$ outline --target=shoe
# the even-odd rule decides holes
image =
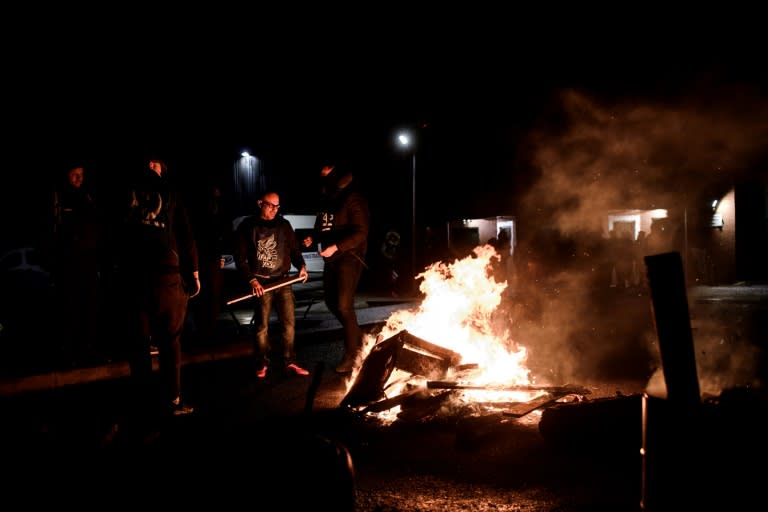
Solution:
[[[151,345],[150,348],[150,355],[153,356],[158,356],[159,354],[159,350],[157,346],[153,345]]]
[[[185,404],[181,402],[180,398],[177,398],[171,402],[171,411],[173,416],[181,416],[190,414],[194,412],[194,408]]]
[[[302,368],[294,363],[293,363],[286,365],[286,371],[290,373],[292,372],[296,375],[305,376],[309,375],[309,371],[306,371],[308,370]]]
[[[262,379],[266,377],[267,370],[267,366],[265,364],[261,369],[256,372],[256,377],[260,379]]]
[[[351,373],[354,368],[354,359],[345,358],[335,369],[336,372],[342,374]]]

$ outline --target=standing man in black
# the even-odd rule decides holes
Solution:
[[[128,356],[133,392],[133,407],[140,421],[156,418],[160,415],[184,415],[194,411],[182,401],[180,340],[185,320],[189,298],[195,297],[200,291],[197,248],[186,209],[179,194],[169,182],[165,162],[151,158],[147,168],[133,181],[130,191],[130,208],[125,220],[123,236],[119,237],[118,264],[128,308]],[[151,344],[159,349],[160,389],[155,388],[150,351]]]
[[[96,363],[96,356],[107,355],[99,335],[99,305],[101,286],[100,276],[101,240],[102,218],[89,186],[85,183],[86,174],[84,166],[76,165],[68,169],[65,183],[55,189],[54,196],[54,245],[53,278],[59,324],[62,328],[64,354],[74,366]]]
[[[264,193],[258,201],[259,212],[244,219],[236,229],[236,250],[235,259],[237,268],[249,283],[253,293],[257,298],[255,303],[254,350],[256,361],[256,378],[264,379],[268,369],[270,346],[268,332],[270,316],[273,305],[280,324],[284,368],[287,373],[306,377],[309,372],[297,364],[295,358],[295,297],[290,284],[267,291],[264,290],[287,276],[292,265],[298,269],[304,283],[308,277],[306,266],[294,229],[288,220],[278,214],[281,199],[276,192],[269,191]]]
[[[211,184],[203,188],[202,194],[189,210],[199,257],[199,268],[202,286],[201,293],[190,306],[195,328],[191,340],[198,346],[210,346],[217,343],[217,324],[222,302],[223,270],[224,263],[223,254],[229,253],[232,240],[232,222],[223,205],[221,189],[217,185]]]
[[[370,222],[369,217],[369,209],[367,200],[354,184],[352,173],[334,162],[323,166],[321,170],[321,179],[322,183],[320,204],[315,223],[314,231],[320,246],[320,254],[324,259],[323,287],[325,304],[341,324],[344,332],[344,357],[334,371],[344,374],[349,373],[356,367],[362,346],[363,334],[359,326],[354,305],[354,297],[364,268]],[[313,242],[313,237],[306,237],[303,242],[308,248]]]

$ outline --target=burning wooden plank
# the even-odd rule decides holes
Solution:
[[[370,413],[377,413],[394,408],[395,407],[400,406],[415,395],[424,394],[424,389],[415,388],[406,391],[394,397],[384,399],[369,405],[361,411],[365,414]]]
[[[353,384],[340,404],[341,407],[362,405],[378,401],[385,397],[383,387],[393,372],[398,355],[403,345],[403,340],[400,333],[376,344],[365,359],[357,375]]]
[[[536,410],[553,404],[563,397],[571,393],[556,392],[558,393],[547,393],[541,396],[535,398],[527,402],[521,403],[511,407],[503,411],[501,415],[518,418],[522,417]]]
[[[414,375],[418,375],[428,379],[444,377],[451,366],[450,360],[438,356],[433,354],[415,350],[413,346],[404,345],[401,349],[398,355],[398,359],[396,364],[397,368]]]
[[[356,406],[373,403],[385,398],[383,388],[395,368],[411,374],[429,378],[442,377],[451,366],[458,364],[461,356],[457,353],[434,344],[413,335],[407,331],[403,330],[391,337],[376,343],[364,361],[353,385],[343,400],[341,406]]]
[[[418,337],[405,330],[400,333],[405,344],[410,345],[444,360],[445,360],[448,366],[454,366],[459,364],[462,355],[446,348],[435,344]]]
[[[514,391],[527,392],[534,392],[539,391],[554,394],[589,394],[590,392],[587,388],[576,386],[546,386],[524,385],[499,386],[495,385],[480,385],[462,384],[452,381],[427,381],[427,388],[434,389],[448,389],[471,390],[500,391],[505,391],[510,392]]]

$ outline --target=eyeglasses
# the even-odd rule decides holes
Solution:
[[[271,203],[265,200],[261,200],[261,206],[264,207],[271,209],[276,210],[280,208],[280,205]]]

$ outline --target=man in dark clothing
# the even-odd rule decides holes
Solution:
[[[204,188],[204,195],[189,209],[199,256],[199,266],[202,288],[199,296],[190,306],[195,328],[191,341],[201,346],[217,343],[217,323],[221,307],[222,298],[224,254],[230,252],[232,229],[231,219],[223,208],[220,188],[214,184]]]
[[[325,304],[343,326],[345,354],[341,362],[335,369],[337,373],[350,373],[354,369],[362,347],[363,335],[358,323],[354,306],[354,296],[365,265],[364,259],[366,254],[370,220],[367,200],[353,185],[353,175],[335,164],[323,166],[321,170],[322,194],[314,231],[321,248],[320,254],[324,259],[323,285]],[[312,237],[307,237],[303,242],[306,247],[313,243]]]
[[[74,166],[68,170],[66,183],[56,189],[54,196],[54,243],[53,280],[58,312],[64,338],[63,344],[66,354],[74,365],[94,363],[96,355],[106,355],[106,350],[99,345],[100,340],[98,335],[99,319],[101,236],[101,216],[89,187],[85,183],[85,169],[81,166]]]
[[[156,413],[178,415],[190,414],[194,410],[181,401],[181,350],[180,341],[189,299],[199,294],[198,255],[187,212],[179,194],[169,183],[165,164],[158,160],[150,160],[148,169],[136,179],[131,188],[131,205],[119,240],[118,265],[127,301],[129,346],[128,353],[135,411],[141,419],[154,417]],[[158,350],[161,385],[161,393],[154,392],[150,346],[156,346]]]
[[[236,248],[235,261],[238,269],[249,283],[256,298],[255,311],[254,350],[257,366],[256,376],[260,379],[266,377],[269,360],[270,347],[268,333],[269,319],[273,304],[281,327],[281,337],[284,363],[286,371],[297,375],[306,376],[309,372],[296,364],[294,343],[295,333],[295,297],[290,284],[267,291],[264,290],[287,276],[292,265],[299,270],[299,275],[305,282],[308,276],[305,262],[293,228],[288,220],[277,214],[279,207],[279,195],[274,192],[267,192],[258,200],[259,214],[247,217],[238,226],[236,233]]]

